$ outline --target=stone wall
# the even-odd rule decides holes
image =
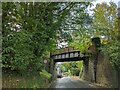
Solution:
[[[110,61],[106,55],[105,55],[101,52],[100,51],[97,55],[97,59],[93,53],[91,56],[88,60],[84,61],[83,62],[83,79],[91,82],[95,82],[100,84],[104,86],[115,88],[119,87],[118,86],[118,81],[116,69],[115,71],[110,62]],[[97,60],[97,64],[95,69],[95,67],[95,60]],[[96,80],[95,81],[95,77],[96,75]],[[92,48],[91,52],[93,50]],[[96,74],[95,73],[96,70]]]
[[[99,53],[98,57],[97,70],[97,74],[96,75],[97,79],[97,83],[99,83],[109,87],[114,87],[112,88],[118,87],[118,79],[116,70],[113,68],[110,62],[110,61],[107,56],[102,53]]]

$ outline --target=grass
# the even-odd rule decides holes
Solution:
[[[5,88],[45,88],[49,87],[49,82],[45,82],[47,81],[45,80],[42,78],[41,78],[39,74],[37,76],[36,74],[34,75],[35,74],[30,75],[26,76],[28,75],[21,76],[18,74],[12,72],[10,73],[11,72],[7,73],[7,72],[3,74],[2,79],[2,87]]]
[[[22,81],[17,84],[17,87],[20,88],[42,88],[43,87],[45,83],[44,78],[43,80],[40,76],[38,77],[39,76],[35,77],[29,78],[31,77],[27,78],[26,78]]]

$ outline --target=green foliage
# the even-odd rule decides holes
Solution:
[[[85,20],[89,19],[91,22],[87,24],[82,25],[80,22],[80,24],[76,22],[76,31],[75,29],[72,33],[72,41],[70,42],[69,43],[70,46],[74,46],[80,50],[80,51],[85,52],[86,52],[91,43],[90,39],[94,37],[98,37],[103,38],[104,36],[104,39],[100,40],[104,43],[107,43],[109,39],[110,40],[116,40],[118,35],[118,28],[117,11],[116,4],[112,2],[110,2],[109,5],[107,3],[103,3],[99,4],[99,2],[93,10],[93,15],[92,17],[86,13],[87,14],[82,16],[87,18],[83,20]]]
[[[61,39],[60,42],[60,43],[64,41],[67,42],[68,42],[68,44],[72,42],[72,43],[77,42],[78,42],[78,38],[79,39],[79,43],[83,43],[81,42],[85,41],[86,38],[84,37],[86,34],[86,29],[85,27],[89,25],[91,22],[91,18],[88,13],[87,11],[87,7],[91,4],[88,2],[81,2],[77,3],[73,3],[70,8],[67,8],[68,11],[69,9],[69,13],[70,14],[66,15],[65,20],[62,24],[63,27],[59,28],[65,32],[62,32],[63,37],[61,35],[61,38],[65,37],[67,37],[67,39]],[[73,33],[75,33],[80,36],[79,38],[73,35]]]
[[[45,79],[50,79],[52,75],[45,70],[43,70],[40,72],[40,76]]]
[[[71,68],[71,75],[79,76],[80,70],[77,68]]]
[[[83,53],[86,52],[88,47],[89,47],[90,43],[89,44],[91,36],[90,33],[92,31],[89,30],[90,26],[89,26],[91,23],[92,18],[90,17],[88,13],[84,13],[82,12],[87,10],[85,9],[87,8],[81,8],[84,9],[80,12],[78,12],[83,14],[79,14],[78,16],[80,17],[78,18],[83,17],[81,19],[76,18],[76,20],[80,22],[79,23],[77,22],[75,24],[75,30],[71,31],[72,39],[73,40],[68,43],[69,46],[73,46],[78,49]],[[86,23],[84,22],[87,21]]]
[[[68,46],[73,46],[79,50],[82,52],[80,53],[85,53],[88,49],[89,46],[91,46],[87,43],[83,43],[79,44],[81,43],[72,42],[68,44],[70,45]]]
[[[111,63],[115,69],[120,69],[120,59],[119,61],[120,57],[120,51],[119,53],[120,49],[120,42],[118,41],[112,41],[114,42],[110,42],[109,44],[104,45],[101,49],[103,52],[107,54],[110,59]]]
[[[41,78],[43,77],[37,76],[33,76],[35,77],[30,78],[32,77],[26,78],[24,79],[26,80],[20,80],[20,82],[18,82],[16,87],[19,88],[33,88],[33,89],[37,88],[41,88],[46,84],[48,83],[44,83],[46,82]]]
[[[60,64],[61,68],[63,71],[63,73],[68,74],[69,72],[69,75],[77,75],[77,77],[82,70],[82,66],[83,68],[82,63],[81,61],[73,62],[75,61],[72,62],[67,62]]]
[[[106,3],[102,3],[100,4],[98,3],[93,11],[94,11],[94,16],[92,25],[91,29],[92,27],[92,32],[94,36],[95,37],[99,37],[104,36],[110,40],[111,39],[116,39],[116,37],[118,34],[118,27],[117,12],[117,5],[115,3],[111,2],[110,1],[109,5]]]
[[[57,32],[60,31],[61,23],[62,22],[64,22],[64,18],[67,14],[69,12],[67,9],[67,11],[60,8],[59,8],[63,3],[51,3],[47,2],[47,3],[19,2],[14,2],[16,3],[11,2],[9,3],[3,3],[2,7],[3,11],[3,15],[2,19],[3,25],[2,24],[3,32],[3,52],[2,50],[3,67],[11,69],[11,70],[28,71],[40,70],[43,69],[42,61],[44,56],[49,56],[49,52],[54,49],[56,48],[57,36]],[[65,7],[69,7],[72,4],[66,3],[64,3],[65,5]],[[62,12],[61,14],[59,13]]]
[[[86,17],[87,15],[84,11],[90,3],[79,2],[81,3],[70,3],[72,2],[66,3],[52,3],[48,2],[44,3],[45,2],[38,3],[34,2],[10,2],[8,3],[3,3],[2,7],[3,11],[3,15],[2,19],[3,25],[2,24],[3,32],[3,38],[2,36],[3,42],[3,52],[2,50],[3,67],[8,68],[12,70],[27,71],[32,71],[36,70],[41,71],[43,68],[43,57],[48,56],[50,51],[56,49],[57,47],[57,42],[63,40],[70,40],[71,37],[69,31],[68,33],[70,26],[75,22],[70,23],[73,19],[79,21],[81,17]],[[81,24],[85,20],[81,20]],[[71,14],[71,12],[73,12],[76,14]],[[78,8],[79,6],[83,8]],[[73,16],[76,15],[79,14],[78,16]],[[79,13],[82,12],[82,14]],[[69,21],[69,25],[68,24]]]
[[[93,37],[98,37],[102,38],[102,43],[106,44],[103,49],[103,52],[106,52],[110,58],[111,59],[111,63],[116,67],[117,66],[118,68],[119,64],[119,48],[118,50],[119,44],[117,40],[116,42],[117,38],[118,34],[119,36],[118,29],[118,24],[117,11],[117,7],[115,3],[111,2],[109,4],[105,3],[101,3],[100,5],[99,2],[93,10],[94,14],[93,12],[93,17],[91,18],[92,17],[88,15],[87,19],[90,18],[92,19],[92,22],[87,25],[83,25],[79,24],[76,25],[77,30],[74,30],[72,33],[72,42],[69,42],[69,45],[72,46],[76,47],[77,48],[82,52],[83,52],[83,53],[87,51],[89,46],[91,45],[90,40]],[[115,42],[112,42],[113,41]]]
[[[49,84],[45,82],[45,80],[40,76],[38,72],[34,72],[28,74],[28,76],[26,72],[24,76],[20,74],[15,71],[6,71],[8,72],[3,71],[2,74],[3,74],[2,78],[3,80],[2,87],[5,88],[33,88],[33,89],[34,90],[34,88],[40,88],[46,87],[50,85]]]

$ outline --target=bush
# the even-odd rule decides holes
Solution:
[[[79,75],[80,70],[77,68],[72,68],[71,70],[71,74],[76,76],[80,76]]]
[[[110,43],[105,45],[100,48],[102,51],[103,52],[108,55],[108,56],[110,59],[111,64],[113,65],[115,69],[120,69],[120,59],[119,61],[120,57],[120,42],[118,41],[114,41]]]
[[[43,70],[40,72],[40,76],[45,79],[49,79],[53,76],[45,70]]]

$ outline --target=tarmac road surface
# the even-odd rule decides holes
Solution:
[[[52,83],[51,88],[92,88],[92,85],[91,87],[90,83],[82,81],[81,80],[69,77],[62,77],[64,78],[59,78],[55,81]]]

